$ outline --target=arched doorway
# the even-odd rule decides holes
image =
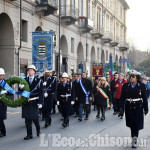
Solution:
[[[63,35],[62,34],[60,41],[60,48],[62,55],[62,66],[61,64],[62,68],[61,66],[61,72],[68,72],[68,45],[66,37]]]
[[[0,67],[4,68],[6,73],[6,78],[10,76],[16,75],[15,74],[15,73],[14,69],[18,67],[19,66],[15,67],[14,68],[15,59],[14,42],[14,34],[13,25],[11,20],[9,16],[5,13],[1,13],[0,16]],[[16,63],[17,65],[17,60]]]
[[[81,42],[78,44],[77,53],[77,68],[79,73],[82,73],[84,70],[84,65],[83,67],[84,63],[83,65],[84,57],[84,55],[83,46]]]
[[[101,55],[101,63],[105,64],[105,57],[104,50],[102,50]]]

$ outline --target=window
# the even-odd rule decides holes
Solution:
[[[26,20],[22,20],[22,40],[23,42],[27,42],[28,32],[28,22]]]
[[[109,31],[110,31],[109,28],[109,17],[107,15],[107,21],[106,30]]]
[[[121,5],[120,12],[120,17],[122,20],[122,11],[123,9]]]
[[[93,22],[94,30],[96,28],[95,25],[95,7],[93,7]]]
[[[123,30],[121,26],[120,35],[120,40],[122,43],[122,39],[123,35],[122,36]]]
[[[101,25],[102,24],[101,19],[101,12],[100,9],[97,13],[97,25],[98,31],[100,31]]]
[[[110,0],[110,8],[113,8],[113,0]]]
[[[109,0],[107,0],[106,6],[108,9],[109,5]]]
[[[71,52],[74,53],[74,38],[71,38]]]
[[[83,4],[83,0],[80,0],[79,3],[79,10],[80,8],[79,15],[82,16],[83,16],[83,9],[84,11]]]
[[[88,0],[88,18],[90,18],[90,2]]]
[[[118,36],[118,33],[119,27],[118,23],[116,23],[116,36]]]
[[[113,20],[111,18],[110,23],[110,31],[113,32]]]
[[[116,1],[116,16],[118,16],[119,5],[119,1],[117,0]]]
[[[103,29],[105,32],[105,15],[103,15]]]

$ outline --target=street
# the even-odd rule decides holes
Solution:
[[[126,127],[125,123],[125,119],[120,119],[116,116],[113,115],[113,109],[106,111],[106,118],[103,122],[99,119],[96,119],[96,111],[94,111],[92,106],[92,111],[89,117],[88,121],[83,120],[82,122],[78,122],[78,119],[73,116],[70,117],[70,126],[64,129],[61,125],[62,123],[60,113],[52,114],[52,124],[49,128],[44,128],[44,123],[40,117],[41,131],[41,137],[36,136],[35,126],[33,124],[33,139],[26,141],[23,140],[24,136],[26,136],[26,131],[25,126],[24,119],[21,118],[21,108],[8,108],[8,118],[5,122],[7,131],[7,136],[0,139],[0,150],[8,150],[12,149],[17,150],[23,149],[34,150],[42,149],[43,150],[51,149],[58,150],[58,149],[62,150],[66,149],[69,150],[73,150],[78,149],[76,150],[89,149],[87,150],[94,149],[110,150],[123,149],[131,150],[131,144],[129,141],[128,145],[124,145],[124,138],[130,138],[130,130]],[[145,129],[140,131],[139,140],[141,143],[137,149],[140,150],[146,150],[150,149],[150,129],[149,131],[150,113],[145,118]],[[116,139],[112,142],[111,139]],[[101,141],[105,139],[105,141]],[[110,143],[111,140],[111,145]]]

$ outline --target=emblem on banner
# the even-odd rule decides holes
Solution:
[[[47,48],[45,44],[45,42],[40,42],[39,49],[39,56],[45,56],[47,52]]]

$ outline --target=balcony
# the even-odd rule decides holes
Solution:
[[[120,42],[119,46],[119,50],[122,51],[127,51],[129,48],[129,44],[126,42]]]
[[[105,33],[104,31],[104,36],[102,38],[103,43],[109,43],[113,40],[113,36],[112,32],[108,31],[106,31]]]
[[[36,4],[37,4],[36,8],[36,12],[43,14],[45,16],[47,16],[51,14],[55,14],[53,13],[58,10],[58,6],[56,0],[36,0]]]
[[[67,24],[68,25],[75,24],[76,21],[78,21],[78,11],[79,13],[78,9],[73,6],[74,5],[68,6],[65,5],[61,6],[61,20],[62,22],[66,22]]]
[[[111,47],[114,47],[118,45],[119,43],[119,38],[120,37],[116,36],[115,37],[111,43],[110,42]]]
[[[87,33],[91,31],[92,29],[93,31],[93,20],[90,19],[83,16],[80,16],[78,22],[79,20],[78,24],[79,22],[79,31],[82,33]]]
[[[100,27],[100,24],[99,26],[97,25],[96,24],[91,32],[92,36],[96,39],[100,39],[103,35],[103,28]]]

